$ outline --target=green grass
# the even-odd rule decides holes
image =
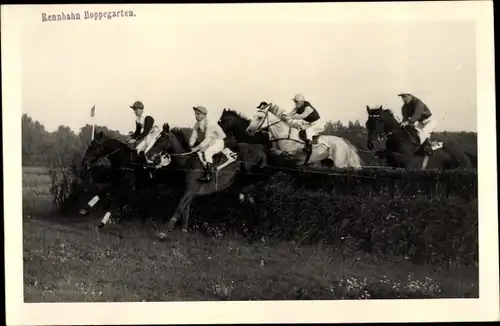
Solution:
[[[43,167],[23,167],[23,178],[22,182],[23,186],[23,215],[26,216],[47,213],[52,209],[52,197],[49,191],[49,187],[51,181],[50,177],[47,173],[47,169]]]
[[[414,265],[402,258],[388,260],[362,253],[344,254],[340,248],[321,246],[300,246],[283,242],[279,243],[264,239],[259,243],[251,244],[240,237],[228,234],[212,238],[196,233],[182,234],[176,233],[167,241],[157,241],[155,226],[150,220],[143,225],[131,222],[107,226],[99,232],[94,227],[99,221],[100,216],[63,219],[50,212],[51,200],[47,185],[48,177],[31,168],[24,171],[24,204],[28,213],[24,218],[24,294],[26,302],[113,301],[271,300],[362,298],[478,297],[478,280],[477,269],[467,269],[450,266],[446,269],[428,265]]]

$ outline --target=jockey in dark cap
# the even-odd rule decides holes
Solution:
[[[135,132],[130,135],[129,144],[135,144],[135,149],[139,155],[144,157],[148,161],[145,155],[152,147],[160,135],[161,131],[159,127],[155,124],[155,121],[153,117],[144,111],[144,106],[141,101],[137,101],[129,108],[133,109],[136,116],[136,128]]]

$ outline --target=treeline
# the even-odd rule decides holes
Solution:
[[[59,126],[57,130],[52,132],[47,131],[43,125],[39,122],[34,120],[26,114],[22,115],[22,161],[24,166],[47,166],[51,158],[62,156],[67,156],[72,153],[83,153],[90,143],[92,134],[92,126],[88,124],[84,126],[76,133],[70,128],[66,126]],[[100,125],[96,130],[103,130],[106,134],[121,139],[126,139],[119,131],[109,129]]]
[[[85,151],[91,140],[92,126],[87,124],[80,128],[77,133],[66,126],[60,126],[55,132],[48,132],[40,122],[34,120],[26,114],[22,115],[22,161],[24,166],[47,166],[51,159],[63,156],[67,157],[72,156],[79,156]],[[326,122],[324,133],[334,135],[348,139],[352,143],[359,149],[366,150],[366,129],[359,121],[344,123],[339,121],[335,122]],[[473,154],[477,154],[477,133],[473,132],[445,132],[435,132],[433,138],[440,140],[453,140],[463,149]],[[127,137],[116,130],[111,130],[104,126],[96,126],[96,131],[103,131],[108,135],[124,140]],[[181,128],[188,137],[191,132],[190,128]]]

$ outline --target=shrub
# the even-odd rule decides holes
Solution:
[[[428,171],[368,170],[327,175],[318,173],[291,172],[275,174],[267,183],[259,184],[255,195],[256,205],[246,203],[240,204],[235,191],[231,190],[209,196],[196,198],[191,206],[190,227],[216,229],[220,232],[237,232],[251,238],[268,237],[305,244],[322,243],[344,248],[346,252],[359,250],[390,256],[402,256],[415,262],[447,263],[451,260],[465,264],[472,264],[478,260],[478,245],[477,223],[478,217],[476,172],[467,171]],[[163,220],[171,217],[181,196],[180,190],[166,184],[152,187],[131,197],[133,201],[128,202],[128,217],[150,215]]]

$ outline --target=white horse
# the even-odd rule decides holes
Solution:
[[[257,111],[246,130],[251,135],[268,128],[271,141],[278,145],[274,146],[278,152],[284,152],[290,155],[295,155],[305,150],[305,130],[279,118],[284,114],[278,106],[271,103]],[[350,142],[343,138],[331,135],[316,135],[313,139],[313,144],[309,159],[306,157],[301,164],[309,164],[318,163],[327,159],[333,161],[335,167],[361,169],[361,160],[356,149]]]

